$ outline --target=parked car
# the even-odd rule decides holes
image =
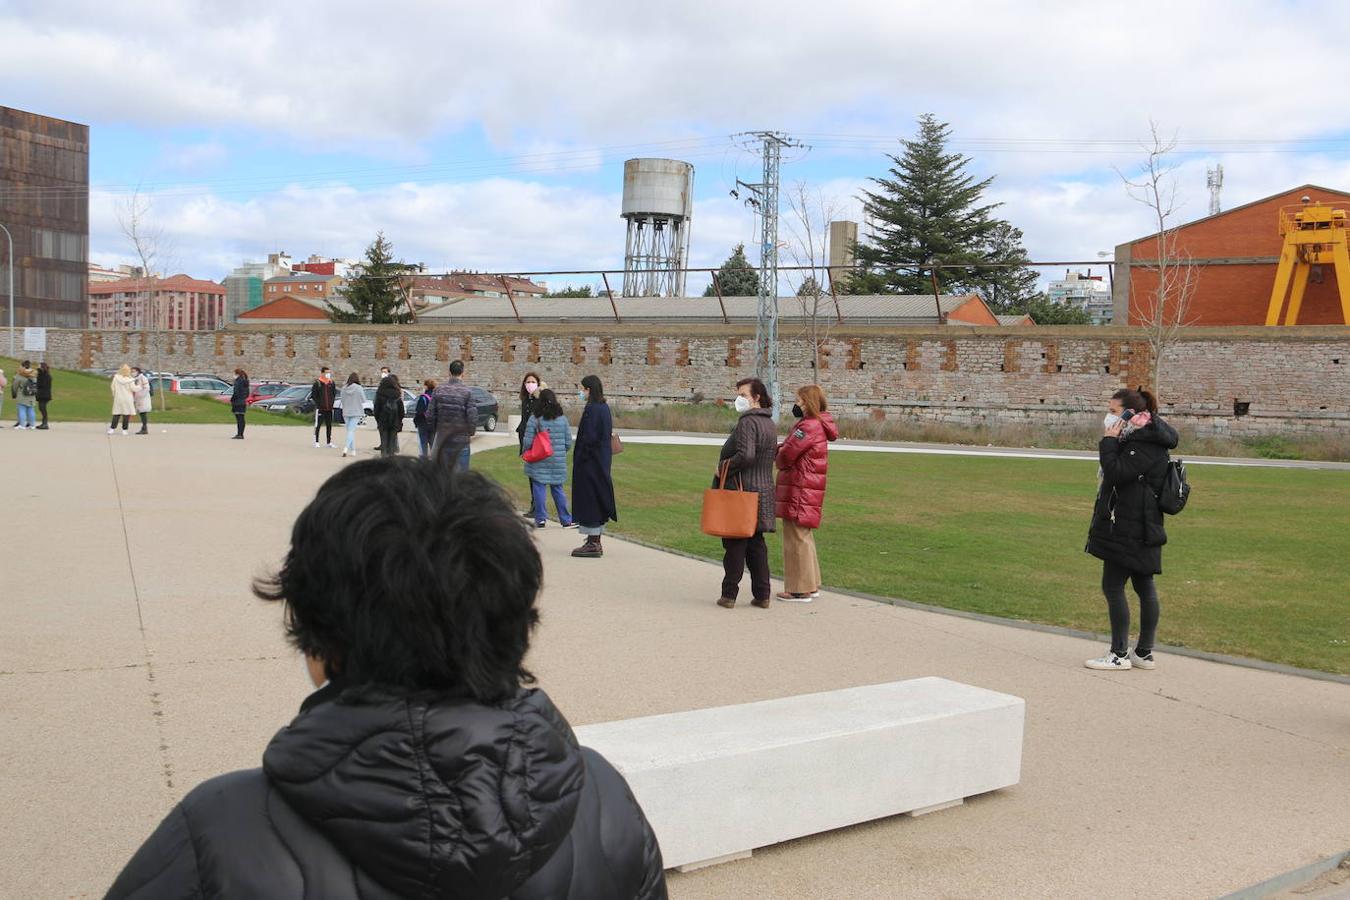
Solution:
[[[478,408],[478,427],[487,432],[495,431],[498,422],[499,406],[497,399],[489,392],[479,387],[471,386],[470,390],[474,401]]]
[[[246,401],[250,406],[261,400],[273,397],[292,387],[297,387],[289,383],[277,381],[258,381],[250,383],[250,394]],[[221,401],[229,403],[232,395],[232,385],[227,385],[215,398]]]
[[[152,393],[157,393],[162,390],[183,395],[198,395],[211,396],[230,389],[230,384],[213,376],[195,377],[178,376],[167,373],[148,374]]]
[[[300,411],[296,408],[310,397],[311,386],[305,385],[293,385],[272,396],[259,399],[256,404],[258,408],[273,412],[284,412],[288,410]]]

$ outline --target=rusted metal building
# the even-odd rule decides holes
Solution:
[[[89,127],[0,105],[0,222],[12,237],[14,254],[15,325],[82,328],[86,323],[89,227]],[[8,289],[6,236],[0,231],[0,315],[7,323]]]

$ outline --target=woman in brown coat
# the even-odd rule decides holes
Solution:
[[[774,460],[777,448],[777,438],[768,391],[760,380],[751,378],[737,382],[736,409],[741,415],[735,428],[721,450],[718,462],[728,461],[728,481],[759,493],[758,519],[755,533],[750,538],[723,538],[724,554],[724,578],[718,606],[734,608],[742,575],[748,567],[751,575],[752,606],[769,608],[771,595],[770,573],[767,549],[763,535],[775,530]]]

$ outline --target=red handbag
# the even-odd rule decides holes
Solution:
[[[553,447],[551,437],[548,431],[540,429],[536,434],[531,445],[522,455],[522,459],[528,463],[537,463],[550,457],[553,453]]]

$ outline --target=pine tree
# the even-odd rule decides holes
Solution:
[[[1091,325],[1091,317],[1085,309],[1076,306],[1052,302],[1045,294],[1037,293],[1014,304],[1005,311],[1009,313],[1028,314],[1039,325]]]
[[[874,224],[873,244],[858,244],[855,257],[863,269],[848,279],[851,293],[927,294],[931,292],[930,267],[925,264],[934,259],[945,266],[985,262],[991,238],[999,222],[990,215],[1000,204],[981,204],[982,195],[994,179],[977,180],[965,170],[971,160],[961,154],[945,152],[951,128],[928,113],[918,118],[919,132],[914,140],[903,140],[904,152],[901,156],[888,155],[893,164],[888,177],[871,179],[880,190],[863,192],[864,207]],[[941,268],[938,280],[944,293],[970,290],[979,285],[965,269]]]
[[[399,282],[401,277],[414,273],[419,269],[416,265],[393,261],[393,245],[379,232],[374,242],[367,248],[364,262],[358,266],[355,275],[347,280],[341,295],[350,308],[343,309],[328,303],[330,321],[343,323],[404,324],[412,321]]]
[[[570,284],[559,290],[547,292],[543,296],[553,298],[590,298],[595,296],[591,285],[584,285],[575,288]]]
[[[990,234],[983,261],[1000,265],[996,267],[980,267],[971,271],[970,276],[977,284],[976,288],[994,313],[1021,311],[1019,306],[1037,294],[1038,273],[1022,265],[1029,260],[1022,243],[1023,232],[1007,222],[999,220]]]
[[[802,282],[796,293],[798,297],[806,298],[811,297],[816,297],[828,292],[823,290],[818,281],[814,275],[808,275]]]
[[[759,274],[751,266],[746,258],[744,243],[736,245],[731,255],[719,268],[717,276],[723,296],[757,296],[759,288]],[[716,296],[717,292],[711,283],[704,292],[704,296]]]

